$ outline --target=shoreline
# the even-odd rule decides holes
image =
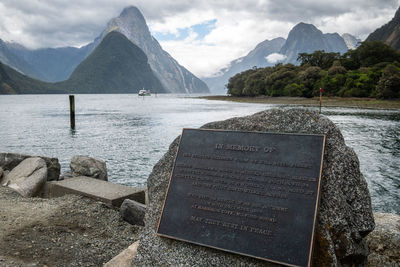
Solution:
[[[259,104],[293,105],[315,107],[319,107],[319,97],[310,98],[296,97],[270,97],[266,96],[250,97],[240,97],[217,95],[211,96],[202,96],[197,98],[209,100],[225,101],[246,103]],[[358,108],[371,109],[394,110],[400,110],[400,99],[390,100],[383,100],[372,98],[357,98],[327,97],[322,97],[322,108],[327,107],[335,107]]]

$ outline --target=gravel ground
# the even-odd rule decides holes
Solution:
[[[101,266],[137,240],[142,227],[131,225],[122,220],[118,211],[108,207],[103,203],[79,196],[69,195],[52,199],[30,198],[23,198],[8,188],[0,186],[0,266]]]

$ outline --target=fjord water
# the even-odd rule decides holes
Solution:
[[[276,107],[291,108],[287,106],[211,101],[180,95],[162,95],[147,97],[141,97],[132,94],[128,95],[76,95],[76,131],[69,129],[69,104],[67,95],[18,95],[14,96],[4,95],[0,96],[0,152],[14,152],[55,157],[59,158],[63,172],[69,170],[69,163],[73,155],[88,155],[106,160],[110,181],[126,185],[139,186],[145,185],[152,168],[168,149],[169,144],[180,134],[183,128],[196,128],[208,122],[239,116],[250,115],[256,112]],[[336,123],[341,130],[347,145],[353,148],[359,157],[361,170],[368,182],[374,210],[400,214],[400,111],[342,108],[323,108],[323,113]]]

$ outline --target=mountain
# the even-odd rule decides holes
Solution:
[[[206,78],[202,78],[207,84],[212,92],[217,93],[225,93],[226,91],[225,86],[228,82],[229,78],[235,75],[235,74],[251,68],[255,66],[260,67],[272,66],[277,62],[272,62],[267,60],[267,56],[272,55],[270,54],[278,53],[285,42],[284,38],[279,37],[271,40],[266,40],[260,43],[252,50],[245,56],[230,62],[230,64],[224,69],[220,70],[220,74],[214,77]]]
[[[135,7],[128,7],[123,10],[119,17],[110,20],[107,27],[99,37],[87,45],[80,48],[71,47],[51,48],[47,48],[32,50],[26,48],[19,44],[0,41],[0,60],[6,64],[22,73],[40,80],[51,82],[62,81],[68,79],[71,74],[78,65],[98,46],[101,41],[109,32],[118,31],[125,35],[132,42],[145,52],[149,60],[150,67],[161,82],[166,91],[170,93],[204,93],[209,92],[207,85],[182,66],[165,51],[161,47],[159,43],[151,35],[145,20],[140,11]]]
[[[277,38],[270,41],[267,40],[257,45],[255,49],[250,52],[247,56],[232,61],[228,67],[221,70],[219,76],[203,78],[214,93],[226,93],[225,84],[227,84],[230,77],[234,76],[235,74],[254,67],[261,67],[272,66],[279,62],[286,64],[287,63],[298,64],[297,59],[299,53],[312,53],[317,50],[323,50],[326,52],[335,52],[344,53],[349,49],[343,37],[336,33],[330,33],[324,34],[312,24],[299,23],[290,31],[286,40],[283,38]],[[344,36],[349,39],[348,44],[354,46],[359,40],[348,34]]]
[[[341,36],[345,42],[346,45],[348,49],[352,49],[353,50],[357,48],[361,43],[361,39],[359,39],[348,33],[345,33],[341,35]]]
[[[286,56],[284,63],[288,63],[297,64],[297,58],[299,53],[312,53],[317,50],[323,50],[326,52],[334,52],[345,53],[348,49],[345,42],[341,36],[336,33],[332,33],[324,34],[312,24],[299,23],[290,31],[287,39],[280,52],[282,54]]]
[[[121,12],[120,16],[111,20],[108,24],[107,28],[103,34],[104,35],[112,31],[118,31],[125,35],[130,41],[142,49],[147,56],[148,57],[150,66],[167,91],[171,93],[207,93],[209,90],[206,84],[182,66],[165,51],[161,47],[157,40],[153,37],[151,35],[145,20],[140,11],[135,7],[131,6],[126,8]]]
[[[16,55],[13,50],[14,49],[10,49],[9,45],[10,44],[0,39],[0,62],[9,66],[11,66],[16,70],[32,77],[39,76],[40,74],[33,66],[22,58],[20,58],[17,53]]]
[[[53,84],[47,83],[42,81],[36,80],[24,75],[10,67],[0,62],[0,94],[35,94],[58,93],[68,93],[60,88],[59,88]]]
[[[400,7],[396,12],[394,17],[391,21],[379,28],[369,35],[365,41],[381,41],[394,48],[398,50],[400,50]]]
[[[147,57],[141,49],[130,41],[122,34],[113,30],[105,36],[101,42],[89,56],[77,66],[68,80],[56,84],[59,88],[76,93],[137,93],[141,88],[149,89],[153,92],[162,93],[166,92],[164,88],[149,66]]]
[[[0,51],[0,60],[4,63],[25,74],[33,78],[49,82],[54,82],[66,80],[79,63],[81,62],[90,54],[100,41],[98,37],[91,43],[80,48],[72,47],[47,48],[32,50],[25,47],[17,43],[12,43],[0,41],[0,50],[4,51],[2,54]]]

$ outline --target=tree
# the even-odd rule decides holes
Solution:
[[[338,74],[345,74],[347,72],[346,68],[344,68],[341,64],[339,60],[335,60],[332,65],[328,70],[328,74],[332,76]]]
[[[341,58],[341,62],[343,66],[347,69],[351,70],[355,70],[361,67],[370,67],[383,62],[389,62],[400,61],[400,53],[391,47],[380,41],[374,41],[372,42],[364,42],[355,50],[350,50],[344,54]]]
[[[262,71],[257,71],[248,75],[245,81],[245,85],[243,91],[242,90],[243,95],[248,96],[256,96],[265,94],[265,88],[264,75]]]
[[[228,94],[232,95],[233,96],[242,96],[242,91],[244,87],[244,81],[243,81],[241,73],[239,73],[230,78],[228,83],[226,86],[228,89]]]
[[[400,98],[400,69],[395,66],[391,64],[390,63],[383,71],[383,73],[377,85],[376,90],[376,94],[378,98]]]
[[[314,96],[316,88],[318,88],[320,84],[320,80],[323,75],[321,73],[321,67],[311,66],[300,72],[299,74],[301,81],[301,82],[304,86],[304,90],[302,96],[306,97],[310,97]]]
[[[288,64],[282,65],[283,64],[279,64],[274,67],[273,68],[273,72],[271,73],[265,78],[266,94],[270,96],[280,96],[284,95],[284,90],[285,86],[296,81],[297,75],[297,67],[292,64]]]
[[[306,53],[299,53],[297,60],[301,62],[301,66],[302,65],[310,64],[308,65],[319,67],[323,69],[327,69],[332,66],[332,65],[334,61],[339,59],[340,57],[340,53],[331,52],[329,53],[325,52],[322,50],[318,50],[310,54]]]

